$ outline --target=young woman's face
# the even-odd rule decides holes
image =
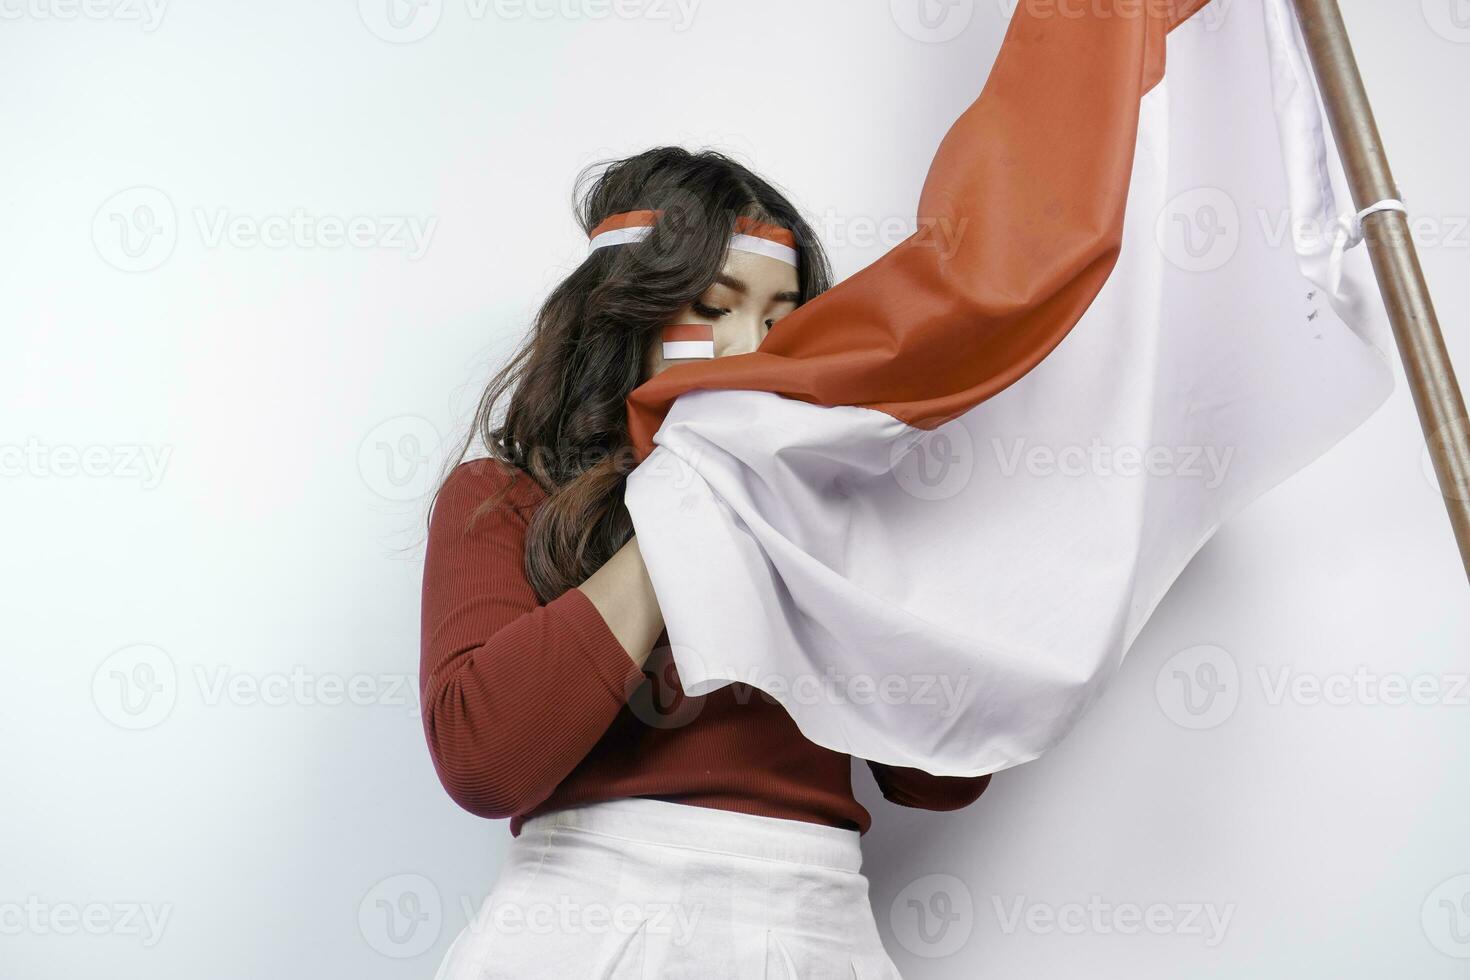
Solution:
[[[789,264],[767,256],[731,249],[718,278],[692,303],[674,315],[666,325],[699,324],[712,326],[715,357],[754,351],[776,320],[795,309],[800,298],[797,270]],[[646,379],[684,360],[664,358],[662,341],[656,336],[646,356]]]

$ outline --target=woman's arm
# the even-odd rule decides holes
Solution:
[[[598,611],[625,651],[640,665],[645,662],[654,643],[664,628],[664,621],[647,570],[638,547],[637,538],[633,537],[578,588]]]
[[[450,796],[465,809],[482,817],[501,818],[524,812],[544,801],[599,740],[643,678],[641,667],[663,626],[636,544],[629,543],[582,585],[542,606],[522,571],[531,493],[519,492],[530,484],[527,478],[470,528],[470,517],[483,501],[498,494],[510,477],[508,467],[493,461],[477,461],[460,465],[444,484],[431,515],[423,582],[420,692],[424,727],[433,764]]]
[[[868,765],[885,798],[892,802],[903,806],[940,811],[956,810],[975,802],[987,788],[991,778],[990,774],[974,777],[953,777],[935,776],[915,768],[884,765],[868,761]]]

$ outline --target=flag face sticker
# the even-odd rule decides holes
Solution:
[[[715,357],[714,330],[713,325],[701,324],[675,324],[663,328],[661,336],[662,348],[662,355],[666,360],[687,359],[710,359]]]
[[[626,498],[686,691],[697,696],[736,681],[759,687],[781,702],[810,741],[868,760],[969,777],[1027,762],[1057,743],[1095,699],[1179,573],[1226,519],[1340,441],[1373,413],[1392,391],[1387,327],[1366,259],[1337,221],[1351,207],[1295,21],[1286,0],[1223,6],[1098,0],[1063,18],[1020,4],[985,88],[940,145],[919,202],[919,232],[866,269],[778,321],[757,352],[671,367],[629,397],[629,426],[642,461],[628,479]]]

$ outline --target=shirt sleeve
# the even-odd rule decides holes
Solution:
[[[984,793],[991,779],[990,774],[973,777],[935,776],[917,768],[884,765],[866,761],[885,799],[902,806],[938,811],[956,810],[972,804]]]
[[[540,604],[523,570],[526,531],[534,499],[542,494],[524,473],[499,505],[476,517],[476,509],[510,482],[512,470],[497,461],[479,460],[457,466],[439,493],[430,520],[422,590],[420,692],[424,729],[434,766],[447,792],[462,808],[483,817],[502,818],[524,813],[543,802],[599,741],[644,676],[584,593],[574,587],[547,604]]]

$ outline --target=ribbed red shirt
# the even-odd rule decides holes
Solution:
[[[449,795],[464,809],[487,818],[509,818],[513,837],[527,818],[545,811],[605,799],[640,796],[868,831],[872,818],[852,793],[850,756],[810,743],[778,702],[756,688],[737,682],[698,698],[684,695],[664,632],[642,668],[628,656],[590,600],[575,587],[543,606],[522,571],[527,522],[546,495],[532,479],[521,473],[502,503],[470,526],[474,510],[503,487],[514,471],[498,461],[478,460],[458,465],[442,488],[431,516],[422,593],[421,693],[424,727],[434,765]],[[900,805],[935,810],[959,809],[981,796],[990,778],[936,777],[919,770],[868,763],[885,798]]]

